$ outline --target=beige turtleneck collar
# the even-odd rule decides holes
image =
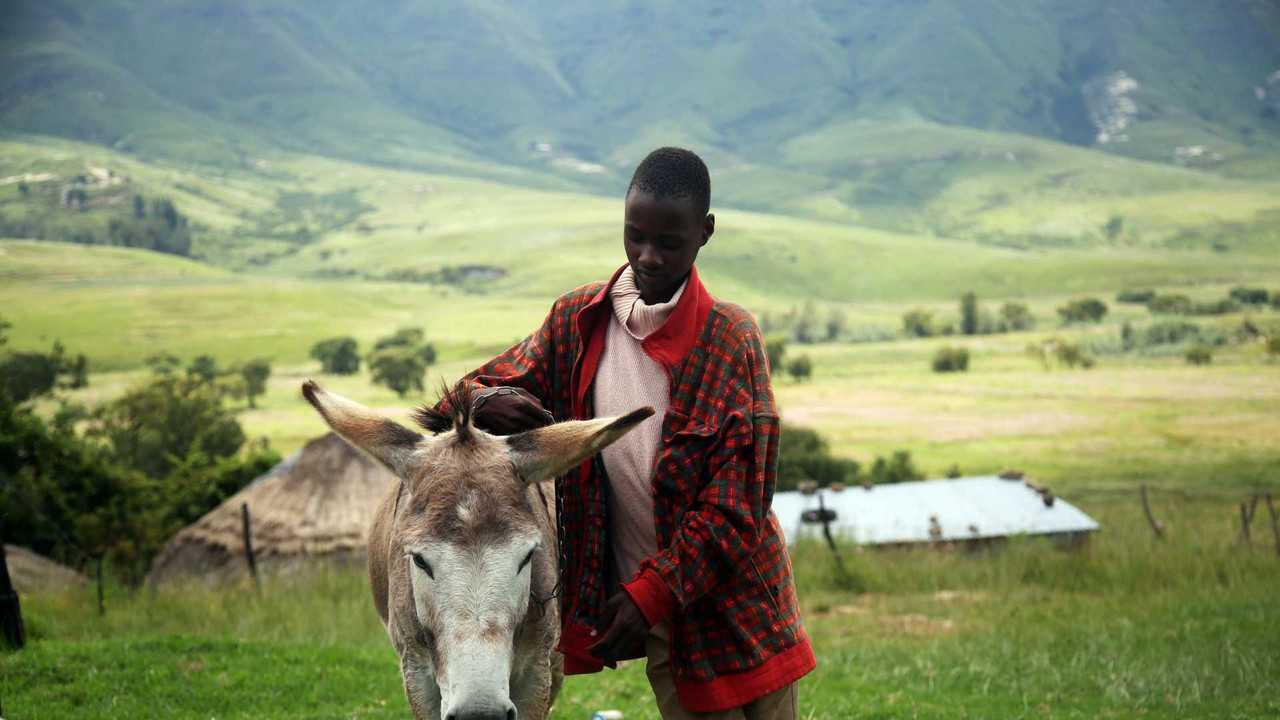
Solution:
[[[620,325],[636,340],[641,340],[661,328],[678,303],[687,285],[688,279],[677,290],[669,301],[650,305],[645,303],[637,286],[632,268],[628,264],[619,276],[610,292],[610,296],[614,313]]]

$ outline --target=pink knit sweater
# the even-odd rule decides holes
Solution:
[[[656,552],[652,486],[654,465],[661,442],[662,421],[669,405],[669,379],[663,367],[644,352],[639,341],[660,328],[674,309],[685,289],[683,284],[668,302],[648,306],[641,298],[632,270],[626,267],[612,288],[610,298],[614,313],[606,332],[605,348],[595,376],[594,409],[596,417],[621,415],[646,405],[655,408],[655,414],[601,452],[610,485],[609,502],[614,559],[619,579],[625,582],[635,575],[641,562]]]

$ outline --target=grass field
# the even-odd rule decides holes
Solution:
[[[1134,499],[1102,499],[1088,505],[1105,527],[1082,551],[1064,552],[1030,539],[993,553],[841,550],[848,573],[839,572],[825,547],[804,542],[793,550],[806,625],[819,657],[819,669],[801,682],[802,718],[921,718],[1266,717],[1280,711],[1275,678],[1279,672],[1276,558],[1270,549],[1236,547],[1229,504],[1211,500],[1188,502],[1157,493],[1156,510],[1171,528],[1168,542],[1153,541]],[[33,643],[23,652],[0,655],[0,697],[10,718],[293,718],[369,718],[406,716],[395,658],[368,599],[362,575],[340,573],[269,581],[260,595],[247,587],[210,590],[197,587],[131,594],[111,586],[105,616],[97,617],[91,592],[26,596],[24,600]],[[628,719],[655,719],[641,663],[632,663],[615,672],[567,679],[554,717],[585,718],[595,709],[622,708]]]
[[[1141,330],[1154,321],[1144,308],[1112,302],[1117,290],[1152,286],[1210,302],[1240,283],[1280,290],[1280,249],[1265,227],[1222,240],[1223,229],[1276,205],[1265,184],[1222,180],[1116,159],[1120,171],[1147,184],[1141,192],[1107,184],[1101,172],[976,212],[985,190],[962,179],[932,200],[927,223],[909,227],[889,211],[858,219],[833,203],[796,218],[726,208],[699,265],[712,292],[775,318],[813,301],[820,317],[837,308],[849,319],[844,340],[788,348],[815,361],[812,381],[774,380],[784,420],[820,430],[837,454],[864,462],[903,448],[931,478],[956,467],[968,475],[1019,467],[1100,520],[1103,530],[1082,552],[1061,553],[1042,543],[1015,541],[1001,552],[864,552],[843,548],[850,575],[841,574],[821,546],[798,546],[795,558],[807,626],[819,652],[821,669],[801,685],[807,718],[1152,717],[1264,717],[1280,713],[1277,557],[1264,547],[1266,510],[1252,550],[1236,546],[1238,502],[1255,489],[1280,494],[1280,364],[1255,340],[1216,347],[1212,365],[1188,366],[1178,346],[1120,353],[1121,322]],[[144,378],[143,360],[156,352],[212,355],[225,365],[260,356],[273,360],[273,376],[256,409],[238,409],[246,433],[288,453],[324,429],[297,391],[306,376],[402,420],[420,397],[398,398],[366,375],[322,376],[306,351],[322,337],[352,334],[364,348],[398,327],[421,326],[441,351],[427,388],[455,378],[535,327],[558,292],[605,275],[619,263],[617,200],[294,156],[280,156],[250,172],[149,164],[106,150],[44,140],[0,143],[0,173],[73,172],[87,162],[115,167],[148,196],[170,195],[197,225],[203,262],[120,248],[0,239],[0,316],[11,323],[9,348],[46,349],[56,340],[91,359],[91,385],[68,396],[93,406]],[[272,581],[260,596],[245,588],[130,592],[112,585],[103,619],[88,594],[24,596],[33,643],[21,653],[0,655],[0,700],[6,718],[123,717],[404,717],[406,710],[391,651],[356,573]],[[971,289],[990,312],[1011,298],[1027,303],[1038,324],[1029,333],[908,340],[898,338],[902,313],[917,306],[954,320],[958,295]],[[642,666],[632,664],[619,672],[568,681],[556,717],[585,718],[595,709],[622,707],[630,719],[652,718]],[[1025,353],[1026,345],[1054,337],[1080,342],[1098,354],[1093,370],[1047,370]],[[1059,328],[1055,307],[1082,295],[1097,295],[1112,307],[1099,325]],[[475,283],[386,281],[389,271],[431,272],[470,265],[500,268],[496,277]],[[1280,312],[1262,309],[1194,321],[1232,337],[1247,318],[1268,333],[1280,332]],[[1138,484],[1150,485],[1171,539],[1152,541],[1135,496]],[[934,374],[929,359],[943,345],[965,346],[973,355],[968,373]],[[1032,237],[1031,224],[1066,219],[1086,229],[1057,245]],[[1094,226],[1123,211],[1130,234],[1103,242]],[[901,153],[905,140],[859,136],[855,127],[848,138]],[[962,215],[977,224],[950,234],[936,231]],[[0,212],[18,201],[14,187],[0,184]],[[1048,165],[1085,161],[1065,150]],[[1030,140],[1013,152],[1051,152]],[[787,153],[814,152],[798,141]]]

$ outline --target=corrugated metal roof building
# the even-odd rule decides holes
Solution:
[[[860,544],[897,544],[986,540],[1017,535],[1043,535],[1076,538],[1099,529],[1098,523],[1062,498],[1051,497],[1019,479],[1006,479],[996,476],[975,477],[878,485],[867,488],[856,486],[837,492],[820,490],[823,506],[836,512],[830,526],[833,534]],[[819,509],[819,495],[780,491],[774,495],[773,508],[788,542],[821,534],[821,525],[801,522],[802,513]]]

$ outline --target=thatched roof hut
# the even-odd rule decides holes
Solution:
[[[172,538],[153,562],[147,584],[158,585],[177,579],[198,578],[217,583],[231,582],[247,578],[248,570],[244,552],[242,506],[249,505],[252,542],[259,572],[267,574],[315,565],[318,559],[338,563],[364,563],[368,530],[377,507],[397,479],[392,473],[357,451],[332,432],[319,437]]]
[[[80,573],[23,547],[11,545],[4,545],[4,552],[13,587],[21,594],[56,591],[83,586],[87,583],[87,578]]]

